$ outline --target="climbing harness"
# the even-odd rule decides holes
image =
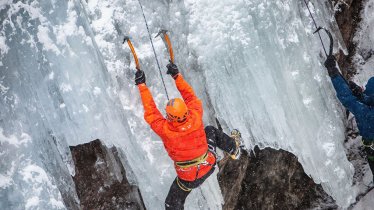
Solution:
[[[192,160],[186,161],[176,161],[175,163],[178,167],[182,168],[186,168],[194,166],[197,166],[201,164],[205,161],[206,161],[206,160],[208,156],[208,150],[207,152],[199,157],[196,158]]]
[[[136,69],[139,70],[140,70],[140,66],[139,61],[134,48],[130,39],[128,36],[125,36],[123,41],[123,45],[127,40],[127,42],[133,55],[136,65]]]
[[[199,174],[201,165],[208,165],[214,167],[216,163],[212,164],[211,164],[207,161],[209,154],[210,151],[209,150],[201,156],[196,158],[192,160],[186,161],[175,161],[175,165],[182,169],[185,169],[191,167],[196,167],[196,169],[195,182],[198,178]],[[182,190],[187,191],[191,190],[183,185],[183,184],[178,181],[178,184]],[[186,188],[190,190],[186,190],[183,188]],[[215,159],[216,157],[213,153],[214,157]]]
[[[167,33],[168,31],[164,29],[161,29],[157,35],[156,34],[155,38],[161,35],[162,34],[164,39],[163,39],[166,44],[167,47],[169,52],[170,60],[171,63],[174,63],[174,55],[172,47],[171,42]]]
[[[167,98],[168,101],[169,99],[168,93],[167,91],[164,80],[162,74],[161,70],[157,56],[154,46],[151,35],[149,29],[148,25],[144,12],[142,5],[140,1],[141,0],[138,0],[138,2],[140,6],[145,22],[149,37],[152,47],[154,54],[157,64],[161,78],[164,88]]]

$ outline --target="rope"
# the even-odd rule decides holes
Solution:
[[[138,2],[140,6],[145,22],[149,37],[152,47],[155,57],[159,71],[161,78],[164,88],[168,101],[169,99],[168,93],[167,91],[164,80],[162,74],[158,59],[157,60],[157,56],[154,46],[151,35],[149,29],[146,18],[144,12],[142,5],[140,1],[141,0],[138,0]]]
[[[318,27],[314,18],[309,7],[307,2],[305,1],[307,0],[304,0],[304,2],[307,8],[312,19],[316,29],[318,28]],[[322,46],[326,56],[327,58],[327,52],[326,50],[323,42],[319,31],[318,32],[318,33]]]

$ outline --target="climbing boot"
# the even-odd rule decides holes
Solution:
[[[232,153],[230,156],[232,159],[237,160],[240,158],[241,152],[241,148],[243,144],[241,134],[239,130],[235,129],[234,128],[231,132],[231,138],[235,141],[236,145],[236,150],[233,155]]]

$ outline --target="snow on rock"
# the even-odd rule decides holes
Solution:
[[[354,81],[358,82],[363,87],[366,85],[368,78],[374,76],[374,43],[374,0],[368,0],[364,5],[361,15],[362,20],[359,26],[359,30],[355,33],[354,42],[357,43],[356,49],[356,53],[354,57],[354,63],[357,70],[359,74],[355,77]]]
[[[360,200],[352,209],[353,210],[372,210],[374,205],[374,189],[373,189],[369,192],[363,197]]]

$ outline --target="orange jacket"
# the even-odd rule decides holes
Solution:
[[[202,119],[203,112],[202,103],[195,94],[192,88],[184,79],[180,73],[175,81],[177,88],[180,92],[189,110],[189,116],[184,123],[176,125],[166,120],[157,108],[152,96],[147,86],[143,84],[138,85],[145,112],[144,113],[144,117],[146,121],[151,127],[154,132],[159,135],[163,142],[164,146],[170,157],[173,161],[189,161],[201,156],[208,151],[208,147]],[[178,177],[187,181],[192,181],[205,175],[211,168],[215,161],[214,155],[209,152],[207,160],[202,165],[185,168],[181,168],[174,164]]]

